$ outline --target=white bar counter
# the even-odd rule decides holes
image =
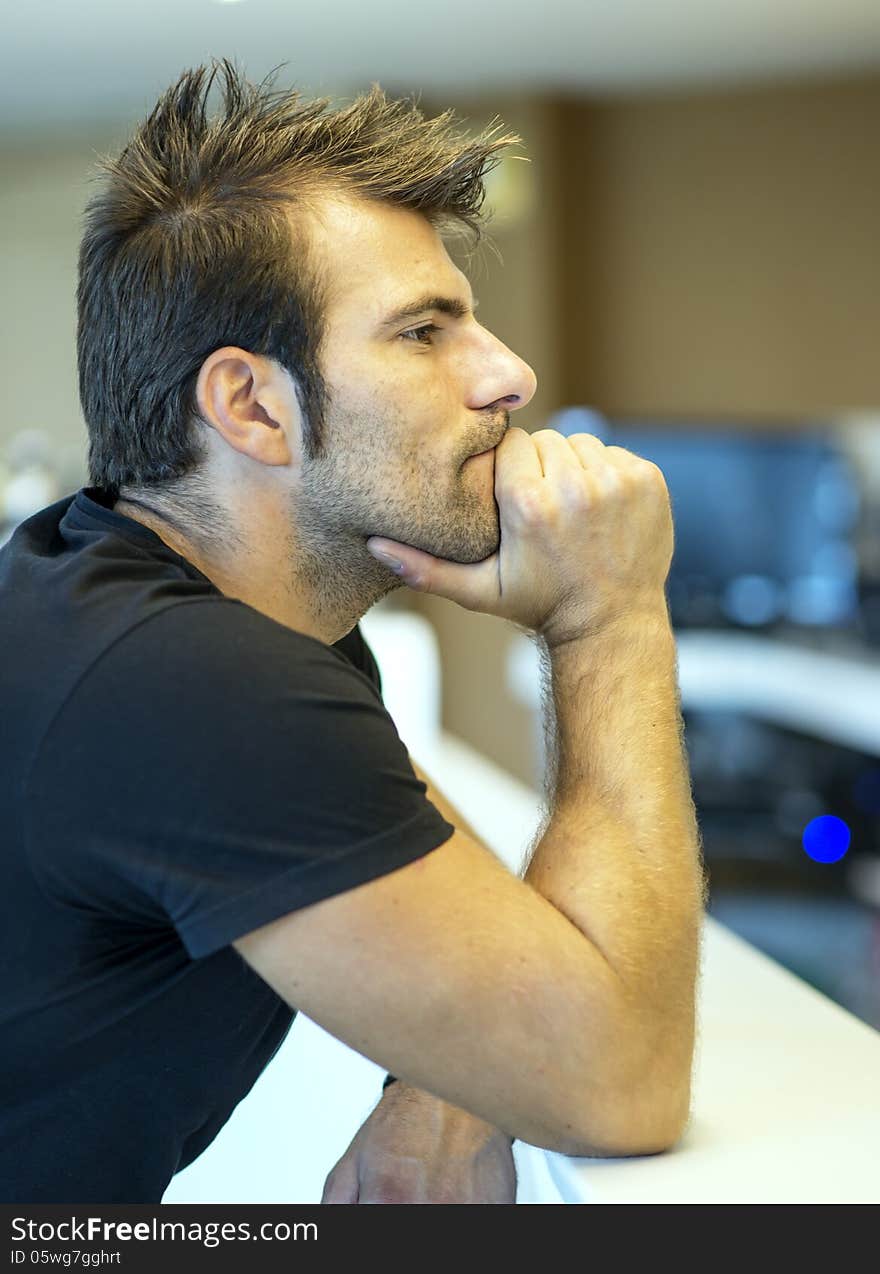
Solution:
[[[692,1119],[677,1148],[660,1156],[612,1160],[574,1159],[549,1152],[547,1158],[551,1176],[565,1203],[880,1203],[880,1034],[709,918],[706,922]]]

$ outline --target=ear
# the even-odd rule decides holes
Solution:
[[[260,463],[268,465],[287,465],[299,454],[302,435],[302,418],[293,376],[276,361],[236,347],[223,347],[211,353],[201,366],[196,386],[196,399],[202,417],[230,447]]]

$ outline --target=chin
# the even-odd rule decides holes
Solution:
[[[468,544],[449,556],[449,560],[455,561],[461,564],[474,564],[484,561],[498,550],[500,542],[498,535],[494,535],[478,542],[471,540]]]

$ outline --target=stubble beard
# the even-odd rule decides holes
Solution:
[[[314,613],[320,621],[354,623],[377,601],[403,585],[399,578],[372,557],[365,545],[366,538],[378,535],[417,547],[437,557],[465,564],[482,561],[498,549],[500,535],[497,503],[487,498],[485,477],[456,465],[443,485],[417,452],[392,458],[376,444],[349,450],[342,458],[331,443],[323,457],[303,462],[301,480],[290,500],[292,585],[298,596],[308,595]]]

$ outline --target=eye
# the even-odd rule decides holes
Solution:
[[[430,323],[413,329],[400,333],[401,338],[410,339],[419,344],[429,345],[433,344],[432,335],[442,330],[434,324]]]

